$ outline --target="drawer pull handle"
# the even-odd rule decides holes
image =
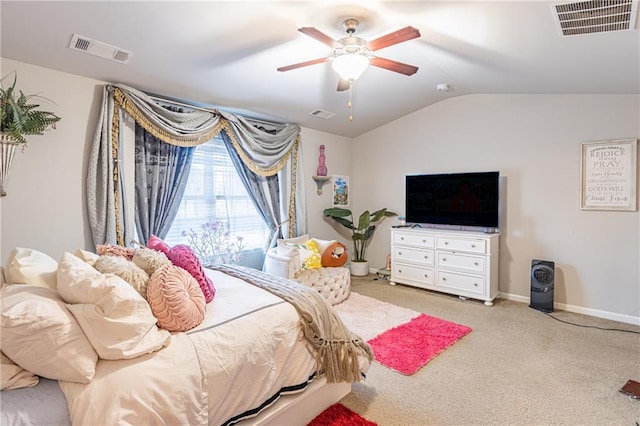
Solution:
[[[402,252],[398,252],[398,255],[402,255]]]
[[[443,276],[442,281],[446,281],[446,277],[444,277]]]
[[[476,283],[474,283],[474,287],[478,287],[478,284]]]
[[[426,240],[423,239],[422,242],[425,243],[426,243]]]
[[[400,269],[397,271],[400,273],[402,273],[402,270]]]
[[[478,262],[474,262],[474,265],[477,266],[478,266]]]
[[[428,278],[428,275],[426,274],[423,275],[425,276],[423,277]]]
[[[447,241],[445,241],[444,244],[447,245],[450,243]]]
[[[444,263],[447,259],[448,258],[446,258],[441,259],[443,260]]]
[[[474,248],[477,246],[474,244],[472,244],[471,247]]]
[[[428,256],[426,255],[425,254],[424,259],[428,259]]]
[[[404,237],[399,238],[402,240],[404,240]]]

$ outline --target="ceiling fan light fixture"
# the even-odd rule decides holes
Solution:
[[[335,57],[332,62],[332,68],[341,78],[347,81],[356,81],[364,72],[369,66],[370,62],[368,57],[360,53],[346,53]]]

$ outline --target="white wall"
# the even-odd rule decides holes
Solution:
[[[501,219],[500,292],[527,299],[530,294],[530,263],[533,258],[556,261],[555,301],[562,304],[585,308],[592,314],[611,313],[616,319],[627,320],[640,317],[640,216],[639,212],[581,211],[579,202],[580,180],[580,147],[583,142],[640,137],[640,98],[636,95],[475,95],[450,99],[419,111],[354,139],[354,178],[352,182],[356,209],[387,207],[402,212],[404,208],[404,174],[498,170],[501,174],[503,215]],[[378,232],[370,249],[369,259],[373,265],[382,265],[389,250],[389,234],[386,229],[397,221],[387,220]]]
[[[86,215],[84,188],[88,141],[92,139],[98,114],[98,105],[101,98],[102,82],[2,58],[0,64],[0,74],[4,76],[14,71],[18,74],[17,88],[27,94],[39,93],[56,104],[42,104],[43,109],[49,110],[61,117],[56,129],[47,131],[43,136],[28,136],[28,146],[24,151],[16,153],[10,174],[6,197],[2,198],[0,257],[3,263],[12,248],[18,246],[34,248],[59,258],[64,251],[74,251],[78,248],[90,247],[91,243]]]
[[[332,185],[330,180],[323,186],[321,195],[317,195],[317,186],[311,177],[317,173],[319,150],[320,145],[325,144],[325,153],[328,172],[327,176],[336,175],[351,175],[353,163],[351,151],[351,139],[306,128],[303,128],[301,134],[303,149],[305,178],[306,183],[308,230],[310,235],[322,239],[339,239],[349,247],[351,247],[350,235],[343,232],[336,225],[333,220],[323,218],[322,211],[326,208],[332,207]],[[340,231],[342,235],[335,232]]]

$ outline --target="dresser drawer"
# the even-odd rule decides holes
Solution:
[[[437,248],[441,249],[474,253],[479,253],[484,254],[486,251],[486,240],[481,240],[469,238],[441,237],[437,237]]]
[[[430,235],[421,235],[415,232],[414,233],[394,232],[393,242],[394,244],[409,245],[420,247],[431,248],[435,247],[435,240],[434,236]]]
[[[467,275],[444,271],[438,271],[438,276],[437,285],[440,286],[472,293],[484,294],[485,278],[480,276]]]
[[[391,280],[403,281],[406,280],[418,283],[422,283],[428,285],[434,283],[434,273],[433,269],[420,267],[399,263],[393,263],[392,270]]]
[[[393,246],[393,261],[395,262],[400,261],[413,262],[421,264],[425,266],[433,266],[434,262],[434,250],[421,250],[413,248],[405,247]]]
[[[471,272],[484,273],[486,265],[485,266],[486,259],[484,257],[448,252],[439,251],[437,255],[437,264],[439,268],[452,268],[470,271]]]

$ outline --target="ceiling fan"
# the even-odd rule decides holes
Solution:
[[[287,71],[303,67],[331,61],[333,69],[340,77],[337,90],[341,91],[349,89],[351,85],[370,65],[396,72],[409,76],[417,73],[418,67],[392,60],[375,56],[372,52],[419,37],[420,33],[418,29],[409,26],[370,41],[365,40],[355,35],[356,29],[360,22],[356,19],[351,18],[344,20],[343,26],[348,36],[335,40],[314,27],[302,27],[297,30],[333,48],[333,55],[277,68],[278,71]]]

